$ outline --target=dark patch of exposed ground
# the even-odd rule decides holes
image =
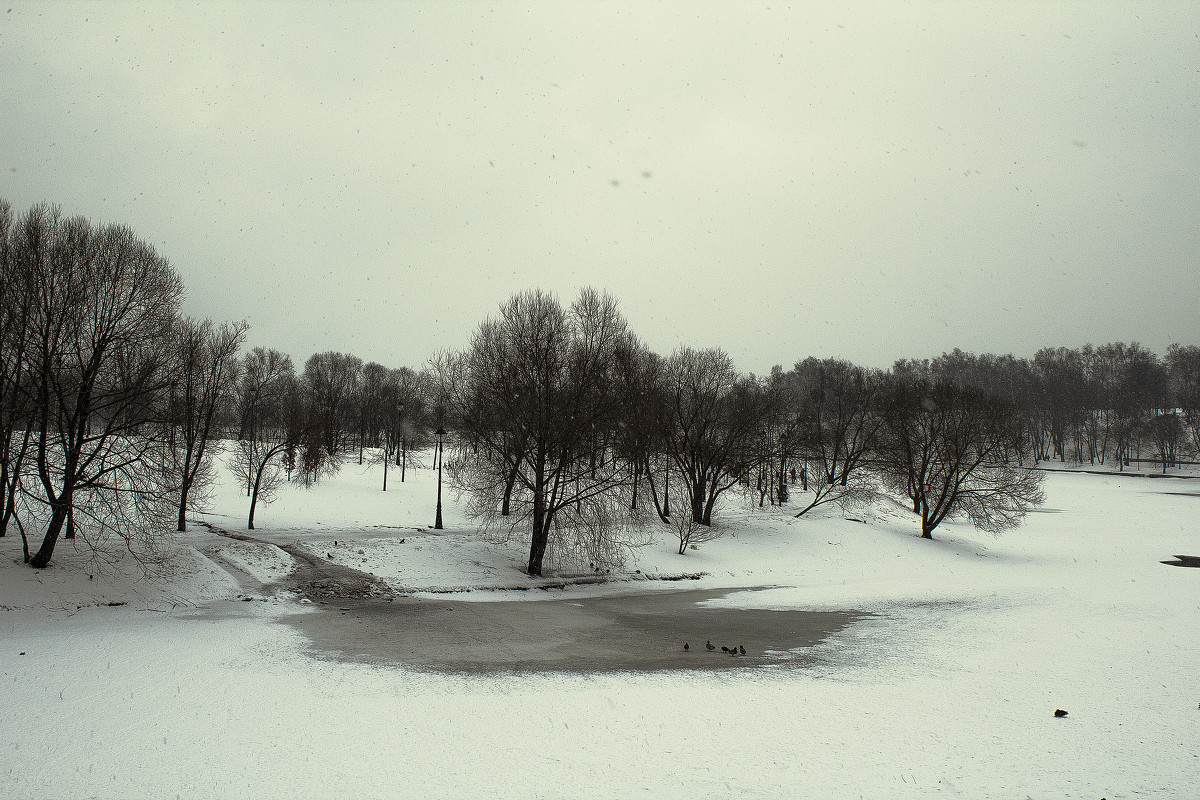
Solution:
[[[247,591],[264,592],[277,588],[281,588],[318,603],[333,602],[350,599],[358,600],[391,598],[397,593],[383,581],[372,575],[335,563],[296,544],[278,544],[244,534],[230,532],[201,519],[198,523],[219,536],[262,545],[273,545],[288,553],[296,561],[293,569],[284,579],[271,584],[262,584],[230,562],[220,559],[220,563]],[[214,553],[206,553],[211,558],[215,558]]]
[[[393,598],[396,594],[388,584],[374,576],[346,566],[336,564],[294,544],[276,545],[296,559],[296,567],[280,584],[285,588],[313,601],[324,602],[338,602],[344,600],[364,600]]]

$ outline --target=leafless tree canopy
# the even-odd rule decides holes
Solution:
[[[511,526],[526,526],[530,539],[528,573],[540,576],[551,537],[557,531],[604,530],[603,522],[614,518],[605,506],[615,490],[630,484],[629,469],[614,458],[613,445],[621,409],[616,390],[621,353],[635,345],[613,298],[585,289],[568,309],[550,295],[538,290],[518,294],[501,307],[499,315],[480,325],[467,351],[443,358],[439,370],[441,399],[459,442],[455,460],[464,466],[451,472],[457,489],[472,495],[476,513],[512,519]]]
[[[717,499],[740,480],[762,455],[760,446],[767,405],[761,388],[755,380],[738,374],[727,354],[718,349],[698,350],[685,347],[677,350],[667,360],[663,370],[663,392],[667,406],[667,424],[662,436],[662,446],[681,474],[693,521],[709,526]]]
[[[356,428],[356,400],[362,380],[362,360],[355,356],[331,351],[312,355],[305,364],[302,378],[308,403],[308,413],[318,433],[317,437],[309,443],[304,455],[305,472],[315,475],[326,469],[336,469],[337,463],[336,457],[346,447],[349,434]]]
[[[202,506],[201,497],[213,479],[210,447],[219,415],[232,405],[240,367],[238,352],[248,326],[244,323],[214,325],[210,320],[198,321],[184,318],[177,323],[175,334],[176,349],[171,372],[167,426],[168,450],[180,489],[177,522],[177,531],[186,531],[186,515],[189,508]]]
[[[238,385],[236,405],[240,412],[240,436],[233,462],[235,475],[245,487],[249,500],[248,529],[253,530],[256,510],[260,502],[268,505],[296,465],[297,453],[311,433],[300,388],[290,357],[276,350],[258,347],[243,356]]]
[[[169,386],[174,324],[182,292],[182,283],[166,260],[122,226],[95,227],[81,218],[63,218],[56,209],[38,205],[11,228],[8,256],[11,279],[4,305],[19,304],[26,338],[17,350],[32,470],[31,481],[17,480],[28,518],[46,524],[41,546],[28,560],[35,567],[47,566],[60,536],[82,532],[90,542],[111,535],[126,541],[151,538],[175,489],[161,465],[165,458],[161,422]]]
[[[1181,417],[1180,421],[1188,437],[1193,452],[1200,453],[1200,346],[1184,346],[1174,343],[1167,351],[1166,362],[1169,370],[1171,395]],[[1164,460],[1164,471],[1167,464]]]
[[[868,501],[873,496],[875,481],[868,468],[876,447],[882,419],[879,409],[879,399],[884,386],[884,375],[841,360],[809,358],[797,364],[791,372],[778,376],[773,385],[779,407],[777,414],[782,418],[781,436],[790,446],[786,452],[800,468],[800,491],[810,493],[802,498],[798,517],[818,506],[832,502],[843,504]]]
[[[878,459],[884,479],[891,490],[910,499],[914,511],[920,515],[922,536],[931,539],[933,530],[944,520],[962,514],[983,530],[999,531],[1015,525],[1031,507],[1044,501],[1040,487],[1042,474],[1004,459],[1004,433],[1009,415],[1015,413],[1004,402],[977,389],[923,376],[910,375],[895,379],[886,396],[883,409],[885,426]]]
[[[21,524],[17,511],[21,489],[21,477],[30,448],[32,429],[29,423],[33,400],[30,394],[27,353],[31,344],[27,298],[32,295],[31,272],[18,258],[16,225],[10,205],[0,199],[0,536],[6,535],[10,523]]]

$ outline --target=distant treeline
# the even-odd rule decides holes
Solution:
[[[946,518],[963,517],[988,530],[1004,530],[1040,499],[1038,461],[1124,465],[1137,458],[1154,458],[1166,471],[1200,450],[1200,347],[1173,345],[1162,358],[1133,343],[1041,350],[1032,359],[953,352],[928,361],[903,360],[884,372],[840,360],[807,358],[762,378],[738,372],[724,351],[683,347],[666,356],[651,352],[628,327],[612,297],[587,289],[568,307],[538,289],[513,296],[478,327],[464,351],[441,354],[419,369],[391,368],[338,352],[315,353],[298,373],[288,355],[266,347],[240,352],[247,325],[189,319],[180,313],[183,283],[168,262],[124,226],[97,226],[42,204],[20,216],[0,202],[0,536],[16,528],[29,564],[46,567],[60,538],[77,538],[101,552],[115,539],[150,560],[165,530],[186,530],[187,512],[202,506],[214,476],[212,442],[236,441],[230,458],[247,491],[248,526],[253,528],[255,508],[289,479],[311,485],[349,456],[380,465],[384,491],[391,466],[402,482],[413,455],[444,439],[449,477],[485,530],[530,539],[529,573],[541,574],[547,553],[594,566],[618,563],[624,549],[638,543],[648,521],[659,520],[678,532],[680,553],[715,534],[713,518],[721,494],[734,489],[762,504],[792,505],[798,515],[830,502],[848,506],[887,491],[913,507],[926,537]]]

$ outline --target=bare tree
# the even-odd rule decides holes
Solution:
[[[243,357],[237,387],[237,404],[242,413],[242,436],[239,440],[233,463],[233,473],[245,482],[249,500],[248,529],[254,530],[255,513],[259,502],[270,503],[278,490],[296,464],[297,452],[308,432],[304,401],[290,357],[274,349],[256,347]]]
[[[638,511],[639,491],[645,483],[657,515],[665,524],[670,522],[670,460],[663,455],[662,443],[669,419],[663,383],[663,359],[639,342],[631,339],[631,345],[619,350],[614,390],[619,410],[613,441],[613,456],[623,461],[629,469],[631,485],[630,512]]]
[[[369,362],[362,367],[357,387],[359,465],[363,465],[365,448],[379,446],[383,433],[385,412],[384,404],[389,398],[387,385],[390,379],[390,370],[377,362]]]
[[[501,524],[500,505],[507,496],[510,515],[501,522],[508,531],[524,525],[531,535],[527,573],[540,576],[551,539],[590,541],[593,558],[602,554],[594,543],[603,541],[617,518],[609,506],[619,489],[629,484],[628,471],[611,456],[611,440],[619,409],[612,390],[619,352],[631,344],[626,324],[611,298],[586,288],[568,310],[539,289],[516,295],[501,307],[499,316],[480,325],[467,352],[441,359],[439,392],[458,445],[450,469],[453,485],[472,499],[472,508],[493,524]],[[515,488],[507,493],[510,480]]]
[[[1078,433],[1083,429],[1089,406],[1088,387],[1083,356],[1080,351],[1062,347],[1041,349],[1034,355],[1033,366],[1039,381],[1040,405],[1051,447],[1049,455],[1065,463],[1069,452],[1068,445],[1074,438],[1082,442],[1082,435]],[[1074,455],[1078,458],[1083,454],[1078,450]]]
[[[437,427],[433,417],[438,411],[434,408],[435,376],[430,370],[424,369],[417,371],[407,367],[401,367],[393,371],[395,394],[395,415],[392,420],[393,451],[396,466],[400,467],[400,478],[403,483],[409,463],[413,462],[420,466],[419,461],[415,462],[413,454],[428,448],[433,440],[432,431]]]
[[[177,325],[175,362],[173,366],[168,424],[174,468],[178,472],[179,492],[177,531],[186,531],[186,512],[196,501],[195,492],[202,489],[213,479],[209,446],[218,414],[232,398],[240,367],[237,355],[247,328],[246,323],[226,323],[216,326],[209,320],[198,321],[184,318]]]
[[[764,429],[769,447],[768,463],[763,464],[764,479],[770,481],[769,485],[763,487],[773,503],[784,505],[793,499],[792,487],[795,482],[798,464],[803,469],[804,457],[801,418],[795,411],[801,404],[800,387],[792,372],[784,373],[781,366],[774,365],[766,385],[766,407]],[[803,489],[807,491],[807,475],[803,474]]]
[[[883,381],[880,374],[837,359],[820,360],[809,358],[795,366],[792,374],[793,396],[798,405],[794,410],[799,451],[804,462],[806,485],[811,497],[795,516],[799,517],[816,507],[831,502],[845,504],[856,499],[868,500],[874,492],[873,483],[864,468],[875,446],[882,419],[877,407]]]
[[[1185,441],[1185,429],[1179,414],[1172,411],[1166,411],[1152,415],[1145,426],[1146,434],[1154,448],[1161,463],[1163,474],[1167,472],[1168,467],[1176,467],[1178,462],[1180,446]]]
[[[1152,424],[1152,418],[1167,406],[1169,388],[1167,369],[1154,353],[1149,352],[1136,343],[1127,344],[1116,342],[1097,347],[1085,346],[1080,352],[1088,373],[1088,409],[1093,421],[1085,425],[1085,438],[1095,438],[1094,451],[1101,454],[1101,463],[1110,449],[1121,470],[1135,457]]]
[[[710,525],[717,498],[742,479],[761,454],[757,444],[764,418],[765,401],[761,387],[752,379],[739,376],[727,354],[717,349],[699,351],[684,347],[675,351],[665,364],[663,382],[669,413],[668,428],[664,431],[663,446],[679,470],[689,502],[692,519],[704,525]]]
[[[312,355],[304,365],[303,384],[307,396],[311,421],[319,429],[319,434],[306,449],[305,464],[336,467],[337,457],[343,450],[356,413],[356,401],[361,380],[362,360],[355,356],[331,351]],[[320,469],[306,470],[306,474],[316,475]]]
[[[1002,461],[1005,415],[1011,412],[1000,402],[977,389],[910,376],[894,377],[883,406],[885,427],[878,458],[888,488],[907,497],[921,518],[921,537],[932,538],[932,532],[944,519],[965,515],[976,527],[995,532],[1017,525],[1029,508],[1042,502],[1041,473]]]
[[[29,275],[28,322],[31,345],[25,356],[36,411],[32,420],[37,478],[41,490],[34,499],[46,510],[46,529],[40,548],[28,561],[34,567],[48,566],[60,535],[83,528],[92,544],[109,535],[151,541],[170,512],[173,487],[163,469],[164,443],[156,434],[169,381],[170,335],[182,294],[182,283],[168,262],[126,228],[115,226],[96,228],[81,218],[63,219],[56,210],[40,205],[29,212],[20,231],[22,258]]]
[[[969,387],[1001,400],[1013,413],[1006,415],[1007,427],[1005,433],[1002,460],[1023,463],[1026,455],[1033,455],[1035,451],[1032,442],[1031,410],[1036,393],[1036,379],[1028,362],[1009,355],[997,356],[989,354],[976,355],[956,349],[929,362],[928,373],[936,381],[949,382],[961,387]],[[1081,429],[1078,423],[1072,426],[1076,440]],[[1085,355],[1085,386],[1090,386],[1086,373],[1087,359]],[[1090,417],[1084,412],[1085,425],[1090,423]],[[1071,390],[1077,392],[1082,390],[1077,386]]]
[[[21,524],[17,511],[23,470],[31,439],[31,405],[29,378],[26,366],[26,355],[30,344],[29,307],[26,301],[30,296],[28,261],[19,251],[18,232],[10,205],[0,199],[0,299],[0,374],[0,537],[5,536],[10,521]]]
[[[1183,424],[1190,435],[1191,445],[1194,453],[1200,454],[1200,346],[1172,344],[1167,350],[1166,363],[1169,371],[1171,392],[1174,405],[1181,411]]]

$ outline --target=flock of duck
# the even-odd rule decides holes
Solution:
[[[735,647],[720,646],[720,650],[730,655],[746,655],[746,651],[743,645]],[[705,649],[709,651],[714,651],[718,648],[711,643],[711,641],[706,640]],[[686,652],[690,652],[691,648],[689,643],[685,642],[682,649]]]

